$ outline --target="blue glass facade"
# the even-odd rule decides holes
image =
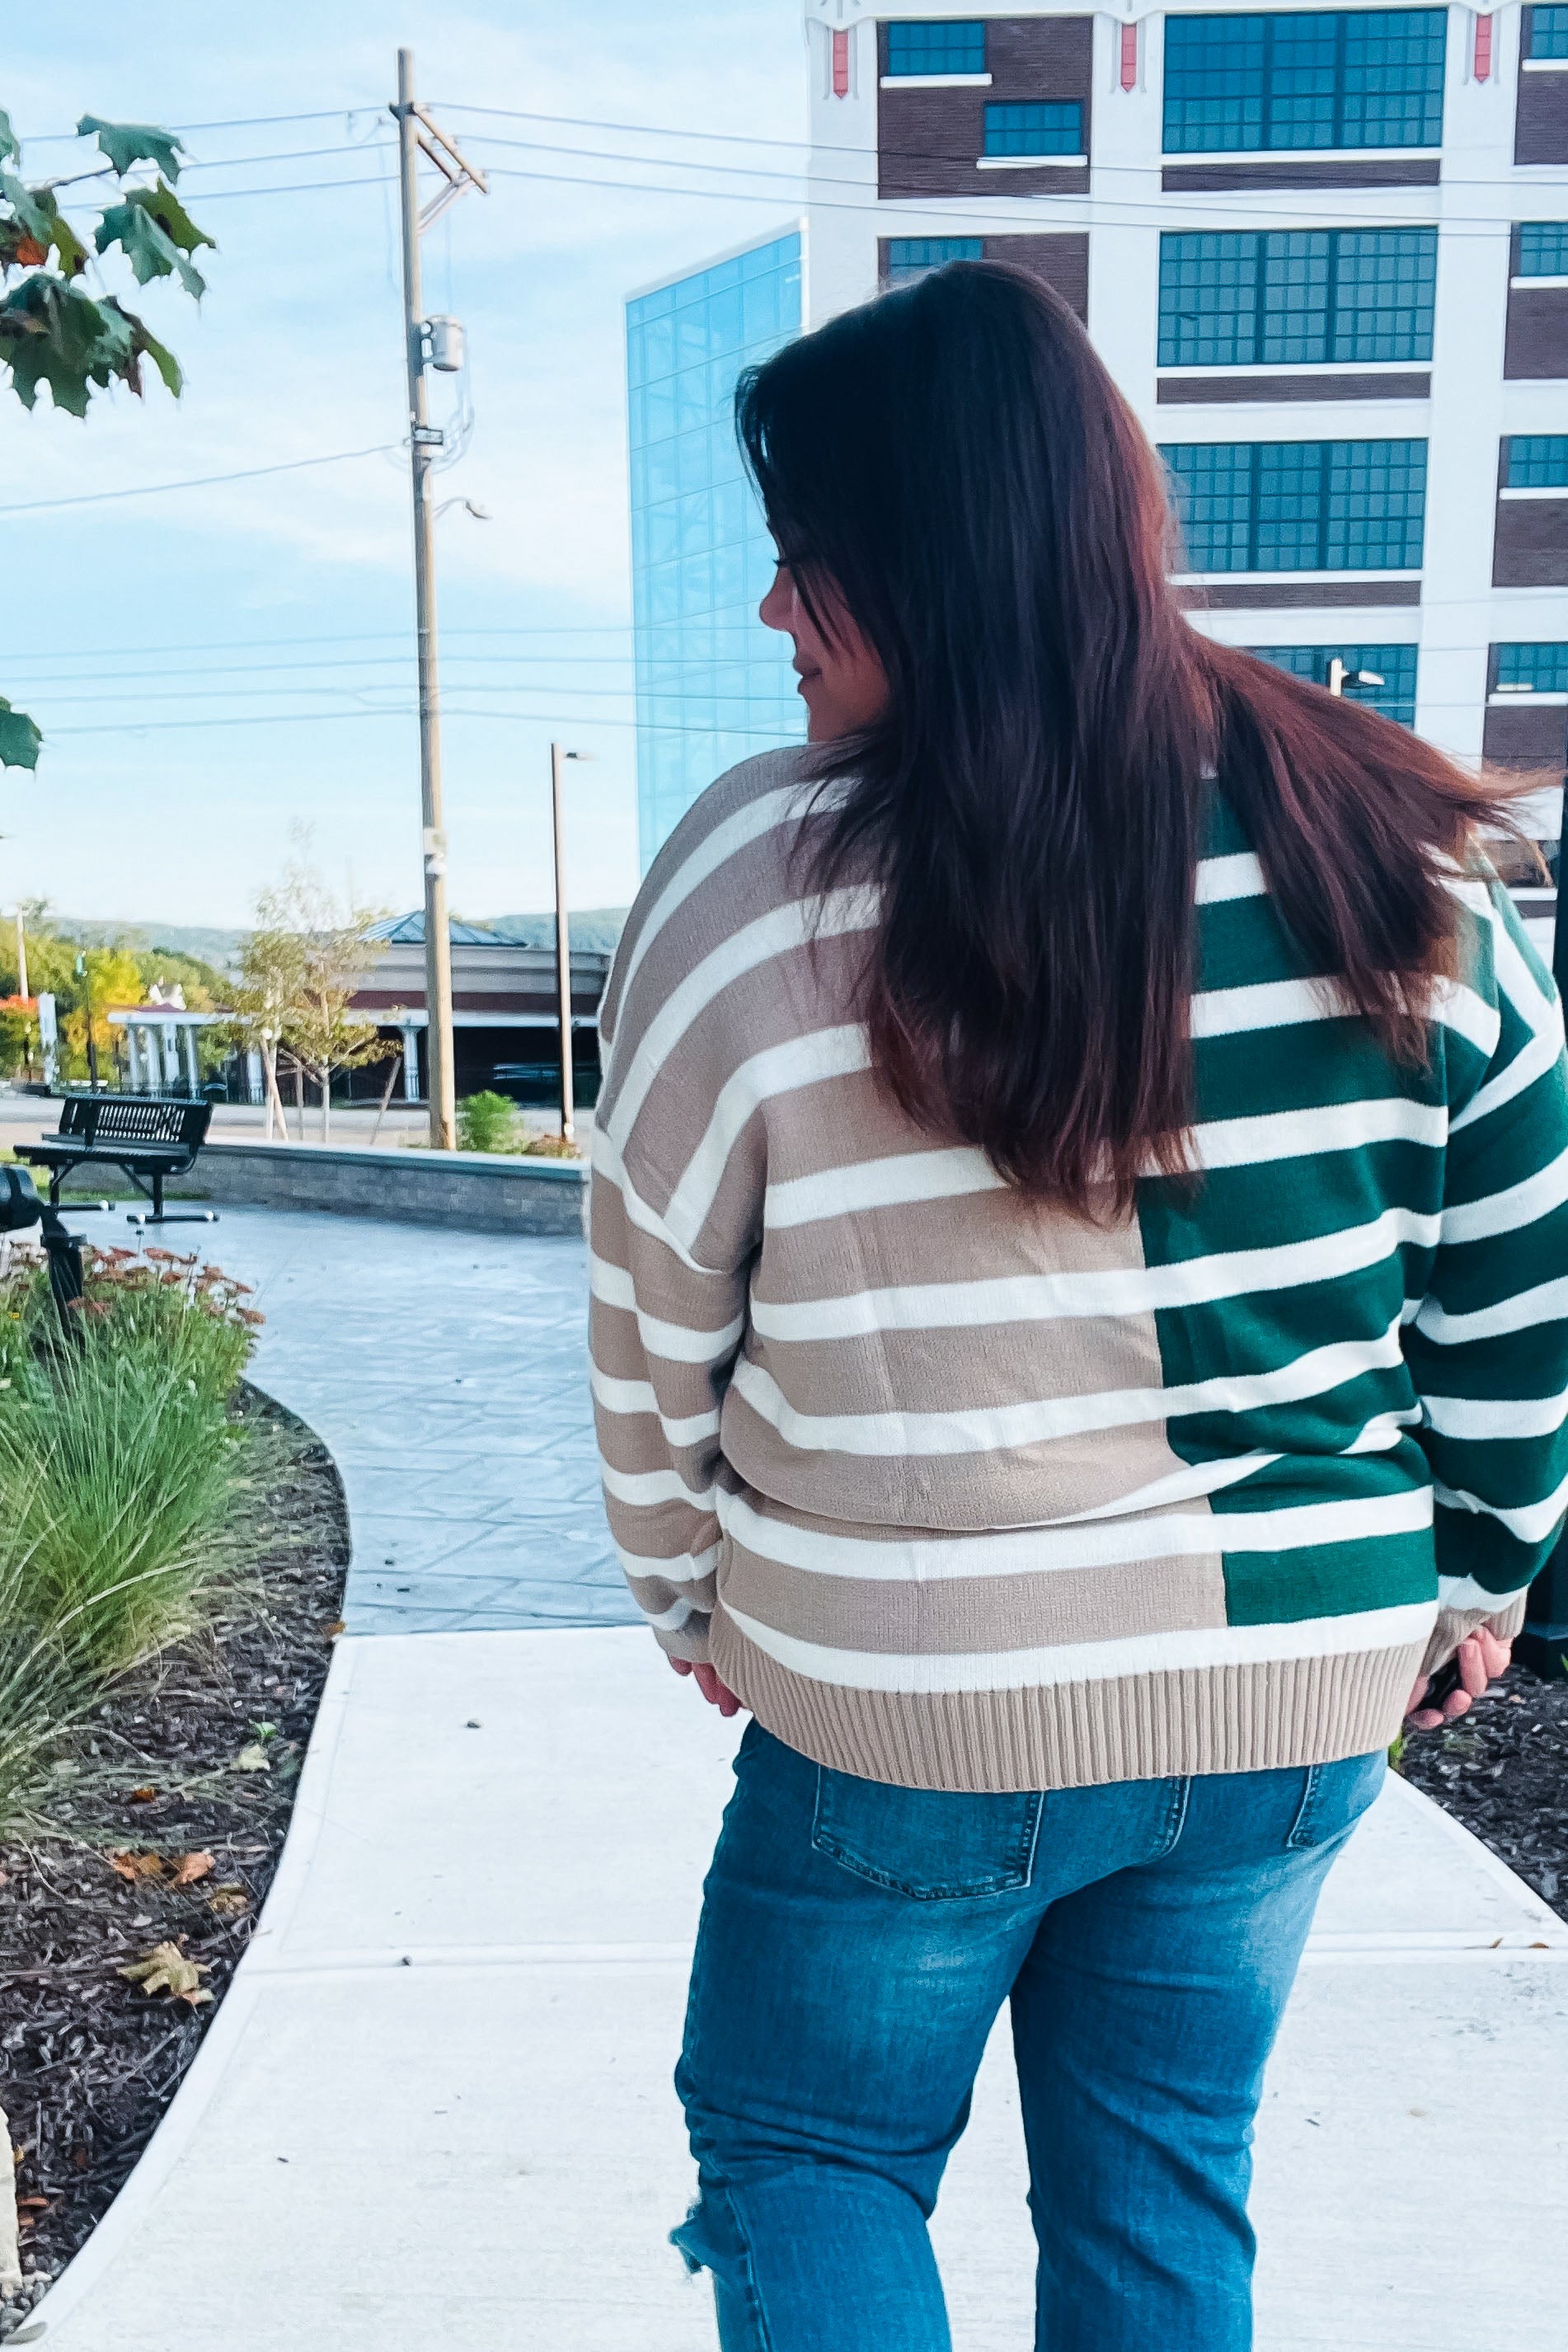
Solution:
[[[685,809],[719,773],[754,752],[804,736],[805,711],[796,693],[788,640],[763,628],[755,611],[773,575],[773,549],[740,459],[731,404],[738,373],[799,333],[802,322],[801,239],[794,231],[628,301],[626,316],[639,845],[644,870]]]

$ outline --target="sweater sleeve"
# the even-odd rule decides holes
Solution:
[[[1405,1356],[1424,1412],[1416,1434],[1433,1471],[1440,1613],[1426,1664],[1435,1669],[1478,1624],[1510,1638],[1524,1618],[1524,1590],[1544,1564],[1561,1531],[1568,1494],[1568,1090],[1562,1013],[1553,984],[1527,940],[1505,889],[1498,883],[1474,895],[1482,933],[1478,993],[1496,1001],[1496,1040],[1475,1083],[1451,1110],[1440,1231],[1426,1296],[1405,1334]]]
[[[750,1265],[760,1224],[764,1175],[757,1121],[735,1134],[720,1024],[710,1018],[684,1021],[680,998],[663,997],[645,965],[606,994],[615,1024],[594,1131],[590,1203],[590,1356],[595,1421],[607,1522],[634,1598],[668,1654],[704,1662],[720,1544],[721,1409],[746,1324]]]

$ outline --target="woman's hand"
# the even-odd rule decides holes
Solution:
[[[724,1718],[733,1717],[741,1709],[741,1700],[722,1683],[712,1665],[705,1664],[694,1664],[691,1661],[671,1656],[668,1662],[677,1674],[685,1676],[694,1675],[700,1691],[709,1703],[717,1706]]]
[[[1439,1708],[1422,1705],[1430,1679],[1424,1675],[1415,1682],[1406,1710],[1406,1719],[1415,1729],[1435,1729],[1463,1716],[1487,1689],[1490,1681],[1500,1675],[1510,1664],[1511,1643],[1499,1640],[1483,1626],[1461,1641],[1457,1654],[1462,1686],[1449,1694]]]

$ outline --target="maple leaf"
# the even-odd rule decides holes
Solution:
[[[144,1993],[151,1997],[162,1991],[194,2007],[210,2002],[214,1996],[200,1985],[200,1977],[211,1971],[208,1964],[194,1962],[169,1940],[156,1945],[138,1961],[122,1966],[116,1972],[129,1981],[141,1983]]]
[[[36,770],[43,737],[35,721],[25,713],[14,709],[8,700],[0,696],[0,767]]]
[[[211,1874],[215,1866],[214,1857],[209,1852],[188,1852],[180,1857],[174,1866],[170,1875],[170,1884],[176,1887],[182,1887],[195,1884]]]
[[[78,121],[78,137],[95,139],[115,174],[121,177],[138,162],[153,162],[169,181],[178,180],[182,147],[176,136],[157,127],[143,124],[114,123],[86,113]]]
[[[39,383],[47,383],[56,406],[79,417],[86,415],[89,386],[103,387],[135,365],[135,341],[129,320],[116,304],[97,301],[75,288],[40,271],[9,290],[0,302],[0,357],[10,366],[14,387],[26,408],[34,407]]]
[[[138,203],[134,194],[122,203],[105,209],[95,235],[95,246],[100,256],[119,243],[139,284],[177,273],[187,292],[196,299],[205,290],[205,282],[145,204]]]
[[[4,110],[0,110],[0,161],[14,159],[20,154],[20,147],[13,130],[9,116]]]

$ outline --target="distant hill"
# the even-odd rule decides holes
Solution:
[[[89,944],[121,941],[136,949],[188,955],[225,970],[231,962],[247,934],[246,929],[123,921],[95,921],[51,914],[49,923],[62,934]],[[572,910],[570,923],[574,944],[583,950],[614,952],[629,909],[622,908]],[[554,921],[552,911],[468,919],[521,945],[550,947],[553,945]]]

